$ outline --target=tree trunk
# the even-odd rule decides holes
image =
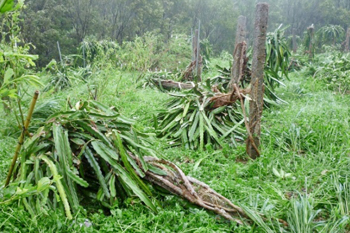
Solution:
[[[252,71],[251,84],[251,96],[249,118],[249,127],[252,137],[253,138],[249,137],[247,141],[247,152],[251,158],[255,159],[260,156],[258,148],[260,144],[261,124],[261,119],[263,107],[264,83],[264,66],[266,58],[266,37],[268,18],[268,8],[269,8],[267,3],[258,3],[256,9],[255,31],[255,35],[253,49]]]

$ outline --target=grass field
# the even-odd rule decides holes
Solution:
[[[276,93],[288,103],[277,105],[263,111],[261,157],[254,161],[250,160],[245,153],[245,145],[241,144],[236,148],[231,148],[226,144],[221,150],[214,150],[209,146],[202,152],[189,150],[179,147],[169,148],[165,140],[157,139],[154,143],[154,148],[158,153],[179,166],[187,174],[209,184],[212,188],[225,196],[234,203],[242,206],[250,211],[252,216],[257,216],[254,211],[258,211],[266,215],[265,221],[257,218],[254,223],[239,227],[214,214],[196,207],[174,196],[166,194],[157,194],[161,204],[158,215],[148,209],[139,201],[132,199],[120,208],[107,211],[98,206],[88,206],[75,215],[73,221],[66,220],[62,209],[51,210],[48,215],[40,215],[33,219],[23,207],[15,204],[0,206],[0,232],[234,232],[320,232],[345,232],[348,227],[348,216],[350,212],[350,188],[348,182],[350,151],[349,142],[350,96],[335,93],[303,71],[290,73],[290,80],[285,80],[286,87],[280,87]],[[72,103],[89,98],[89,87],[98,85],[97,97],[99,101],[110,106],[116,106],[122,114],[137,121],[137,126],[144,131],[153,132],[152,118],[170,97],[166,94],[154,89],[138,87],[137,79],[140,74],[109,69],[92,75],[87,84],[80,82],[73,87],[56,94],[42,93],[38,105],[50,99],[56,102],[56,108],[66,109],[68,96]],[[18,133],[14,128],[15,123],[11,115],[6,115],[0,110],[0,179],[5,178],[16,144]],[[284,228],[276,223],[278,218],[286,220],[290,226]],[[214,75],[215,71],[211,69],[208,74]],[[29,99],[23,102],[28,103]]]

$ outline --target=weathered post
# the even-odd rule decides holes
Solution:
[[[194,81],[201,81],[201,63],[200,48],[199,29],[197,29],[196,28],[195,33],[192,43],[193,54],[192,57],[193,58],[192,63],[194,63],[193,66],[192,71],[192,75],[196,80]]]
[[[313,57],[313,45],[314,29],[314,24],[310,25],[307,29],[307,31],[309,35],[309,56],[311,60]]]
[[[236,48],[237,44],[242,42],[245,41],[246,31],[246,17],[241,15],[238,18],[237,25],[235,41],[235,46]]]
[[[296,34],[296,30],[294,27],[292,32],[293,34],[292,41],[293,53],[296,53],[297,49]]]
[[[195,62],[196,56],[196,47],[197,41],[196,34],[198,33],[198,29],[197,31],[196,29],[194,35],[191,29],[192,41],[192,62]]]
[[[196,55],[196,72],[197,80],[195,81],[201,81],[201,74],[202,68],[201,70],[202,66],[201,68],[202,63],[202,59],[200,53],[200,27],[201,25],[199,20],[198,25],[198,34],[195,36],[197,36]]]
[[[269,8],[267,3],[258,3],[256,8],[255,31],[255,35],[253,47],[252,73],[251,82],[251,97],[249,115],[249,127],[250,131],[248,140],[247,141],[247,152],[250,157],[254,159],[260,156],[259,147],[260,143],[261,125],[261,121],[263,106],[264,84],[264,66],[266,58],[266,38],[268,18],[268,8]]]
[[[198,82],[201,81],[202,63],[202,58],[200,54],[200,38],[199,40],[200,32],[200,20],[199,23],[198,29],[195,30],[194,35],[192,30],[191,28],[192,48],[192,58],[191,62],[183,74],[182,77],[183,80],[192,81]]]
[[[242,76],[246,49],[245,37],[246,31],[246,17],[245,17],[241,15],[238,18],[236,33],[235,42],[235,46],[233,56],[233,63],[231,73],[231,80],[229,86],[229,91],[231,91],[234,89],[233,86],[234,83],[238,85],[240,77]]]
[[[350,40],[350,26],[347,30],[346,38],[345,43],[345,47],[344,51],[347,52],[349,52]]]
[[[233,56],[234,59],[232,68],[231,73],[231,79],[229,87],[230,92],[232,89],[233,91],[233,84],[238,84],[243,74],[244,70],[244,64],[246,56],[246,44],[244,40],[236,45],[235,50]]]

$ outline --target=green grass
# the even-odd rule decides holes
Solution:
[[[252,211],[260,211],[266,215],[267,220],[265,225],[259,226],[255,224],[238,227],[234,224],[194,206],[174,196],[158,193],[161,205],[158,215],[152,212],[135,199],[130,199],[125,206],[110,212],[91,206],[85,210],[81,209],[74,217],[74,222],[65,219],[63,210],[49,211],[49,215],[36,216],[37,225],[25,210],[15,205],[7,206],[0,206],[0,232],[234,232],[278,232],[283,231],[276,224],[276,218],[288,219],[289,223],[302,229],[307,229],[308,223],[297,218],[299,211],[307,216],[313,216],[311,225],[320,232],[336,232],[348,223],[346,217],[348,213],[350,193],[347,183],[349,170],[350,148],[349,123],[350,119],[349,96],[334,94],[321,84],[302,72],[291,74],[290,81],[285,81],[286,87],[278,88],[278,95],[289,103],[272,107],[263,111],[262,138],[262,156],[255,161],[249,160],[245,154],[245,146],[241,145],[236,148],[230,148],[226,145],[220,150],[213,150],[209,145],[204,152],[186,150],[182,148],[169,148],[164,140],[155,141],[154,147],[161,155],[178,165],[187,174],[205,182],[217,191],[227,197],[234,203],[244,205]],[[53,95],[49,93],[43,93],[38,103],[42,103],[47,99],[55,99],[60,108],[65,108],[68,96],[72,104],[82,99],[89,98],[89,88],[96,87],[98,100],[108,105],[117,107],[122,114],[137,120],[137,125],[145,131],[152,132],[152,118],[170,97],[154,89],[137,89],[136,81],[139,74],[109,70],[103,70],[91,77],[87,84],[77,83],[74,87]],[[16,144],[16,136],[12,116],[5,116],[0,109],[0,134],[0,178],[4,179]],[[276,176],[273,172],[273,168],[292,174],[287,177]],[[87,228],[84,223],[87,220],[93,225]],[[296,232],[288,228],[284,228],[289,232]],[[211,76],[214,70],[209,70]]]

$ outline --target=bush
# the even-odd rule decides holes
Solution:
[[[121,65],[124,69],[131,70],[145,71],[150,69],[153,70],[161,70],[165,69],[169,70],[184,69],[190,60],[190,44],[185,35],[172,35],[168,42],[164,43],[162,37],[147,32],[143,37],[136,37],[135,41],[124,42],[121,50],[119,54]]]

